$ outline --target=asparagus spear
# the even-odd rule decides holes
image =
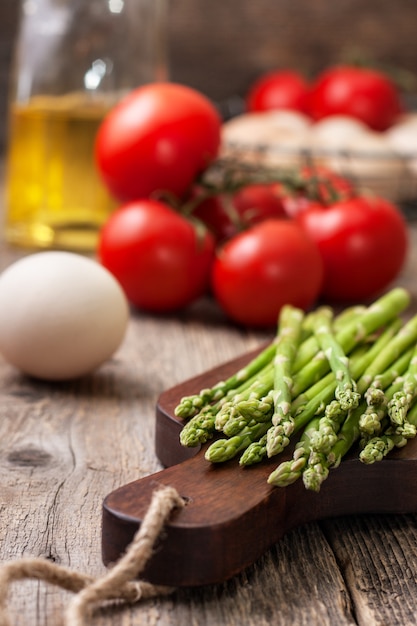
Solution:
[[[236,405],[232,405],[229,419],[227,420],[222,429],[224,434],[228,436],[233,436],[242,430],[246,426],[255,422],[271,422],[273,411],[273,400],[269,394],[268,396],[258,399],[256,398],[241,402]]]
[[[251,422],[256,411],[259,413],[259,420],[264,421],[269,418],[272,411],[272,399],[268,401],[268,395],[273,386],[274,372],[272,364],[265,367],[263,371],[258,376],[254,376],[250,385],[245,385],[242,391],[233,395],[227,404],[226,402],[216,418],[216,429],[224,431],[227,423],[231,429],[235,427],[228,423],[234,420],[238,420],[240,425],[241,421]]]
[[[322,307],[317,310],[314,322],[314,331],[320,347],[324,352],[336,379],[336,386],[335,395],[340,404],[340,407],[344,412],[358,405],[360,397],[356,390],[356,384],[351,374],[349,367],[349,362],[340,344],[334,335],[332,327],[333,317],[333,311],[328,307]]]
[[[230,438],[224,439],[219,439],[213,442],[206,451],[205,455],[205,459],[214,463],[223,462],[231,459],[239,453],[244,450],[254,441],[260,438],[264,434],[265,434],[270,426],[271,422],[261,423],[256,422],[248,425],[238,434]]]
[[[343,409],[339,401],[338,400],[334,400],[325,406],[324,416],[320,418],[318,427],[311,439],[311,447],[315,452],[324,454],[328,453],[337,440],[337,434],[340,427],[347,414],[347,410]]]
[[[214,436],[215,431],[221,429],[219,426],[219,420],[228,421],[230,414],[230,409],[233,405],[232,400],[239,394],[244,395],[246,391],[258,378],[256,374],[250,379],[245,381],[236,389],[229,390],[223,398],[213,404],[209,404],[203,407],[198,414],[194,416],[186,422],[180,434],[180,441],[182,445],[189,447],[193,447],[206,442]],[[268,367],[267,366],[258,375],[261,379]]]
[[[272,393],[272,397],[274,402],[274,413],[272,417],[272,422],[275,426],[284,421],[291,421],[292,381],[292,370],[294,360],[300,340],[302,324],[304,316],[303,310],[287,305],[282,308],[280,313],[277,340],[277,345],[274,360],[274,385]]]
[[[385,415],[385,411],[381,413],[381,409],[385,409],[389,404],[389,399],[384,391],[406,371],[410,363],[414,349],[412,347],[403,354],[382,374],[375,376],[371,384],[366,390],[364,394],[367,403],[367,407],[360,419],[360,428],[363,441],[374,435],[378,434],[381,428],[381,415]],[[400,380],[395,389],[395,393],[401,392],[402,384]]]
[[[300,339],[304,315],[303,311],[287,304],[281,310],[279,318],[276,340],[276,349],[273,361],[273,370],[268,370],[269,376],[251,386],[248,390],[247,397],[235,397],[228,421],[221,420],[223,432],[230,436],[243,427],[245,420],[249,422],[253,419],[260,421],[270,420],[272,411],[272,421],[275,426],[284,419],[288,424],[287,430],[293,422],[290,414],[291,402],[291,373],[292,365]],[[270,379],[272,374],[272,386]]]
[[[298,443],[296,444],[292,459],[281,463],[268,477],[268,483],[277,486],[286,486],[293,483],[302,475],[303,471],[307,464],[311,449],[310,443],[312,435],[317,430],[320,418],[316,418],[311,421],[303,432]]]
[[[401,447],[407,444],[407,439],[401,435],[397,435],[384,433],[379,436],[374,437],[369,440],[364,448],[360,453],[359,457],[362,462],[366,464],[371,464],[380,461],[395,447]]]
[[[249,379],[244,382],[236,389],[230,390],[222,400],[222,404],[216,417],[215,424],[217,430],[222,431],[228,420],[233,418],[236,413],[236,407],[240,402],[244,402],[250,397],[254,389],[259,389],[261,384],[266,393],[272,384],[273,376],[273,362],[266,365],[263,369],[256,373]],[[248,415],[247,421],[252,420],[252,415]],[[266,380],[266,384],[262,384]]]
[[[358,381],[358,390],[362,395],[372,383],[375,377],[388,370],[393,363],[406,351],[411,347],[413,347],[417,341],[417,314],[403,325],[389,343],[381,350],[367,370],[361,381]]]
[[[193,417],[185,424],[180,433],[180,443],[185,446],[189,447],[193,447],[206,442],[213,437],[215,430],[215,419],[219,404],[215,405],[210,405],[203,407],[199,413]]]
[[[272,361],[276,349],[275,342],[272,342],[244,367],[239,370],[225,381],[220,381],[210,388],[203,389],[197,394],[183,397],[178,405],[175,409],[175,415],[184,418],[188,418],[198,413],[202,407],[212,402],[218,401],[226,395],[228,391],[236,388],[262,370],[266,365]]]
[[[408,369],[404,376],[402,389],[395,393],[393,397],[388,404],[388,413],[393,424],[403,425],[406,420],[408,411],[413,401],[417,394],[417,346],[415,346],[412,355]]]
[[[329,465],[326,461],[326,456],[324,453],[312,450],[309,457],[307,465],[304,470],[302,476],[303,482],[306,489],[319,492],[322,483],[327,479],[330,469]]]
[[[290,306],[282,308],[279,323],[277,349],[274,361],[274,387],[272,393],[274,404],[274,412],[272,416],[272,425],[267,434],[267,440],[266,451],[268,455],[273,451],[277,437],[282,433],[288,438],[294,429],[294,421],[291,414],[292,392],[292,372],[294,360],[299,343],[304,315],[301,310]]]
[[[334,335],[332,327],[333,313],[329,307],[322,307],[317,310],[313,324],[313,329],[319,345],[326,355],[336,380],[335,399],[326,406],[325,415],[320,419],[319,426],[312,439],[311,446],[317,455],[328,452],[337,440],[337,432],[340,425],[346,416],[347,411],[358,406],[360,395],[356,390],[356,383],[351,374],[348,359]],[[309,481],[306,475],[305,480]]]
[[[401,320],[396,318],[386,326],[386,327],[373,341],[371,345],[360,345],[355,348],[350,356],[350,363],[352,370],[352,375],[355,380],[363,373],[383,347],[388,344],[402,326]],[[334,375],[330,372],[316,383],[297,396],[293,401],[292,406],[292,412],[295,414],[299,413],[305,406],[309,400],[313,398],[325,388],[329,383],[334,381]]]
[[[243,452],[238,463],[242,466],[247,466],[255,464],[260,462],[266,457],[267,433],[265,433],[260,439],[252,442]]]
[[[363,463],[370,464],[381,460],[395,447],[402,447],[407,444],[408,439],[414,437],[417,431],[417,403],[414,402],[407,414],[407,420],[410,425],[414,427],[414,436],[410,433],[405,433],[409,436],[406,436],[402,433],[397,431],[390,426],[379,436],[374,437],[369,440],[360,454],[360,459]]]
[[[370,305],[358,318],[354,318],[340,329],[335,336],[345,352],[349,353],[354,346],[378,329],[383,327],[386,323],[391,321],[404,311],[410,302],[410,296],[406,290],[401,288],[394,288]],[[318,345],[315,337],[311,337],[301,345],[294,363],[294,372],[299,372],[304,366],[308,365],[318,351]]]

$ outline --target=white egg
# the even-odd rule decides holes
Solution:
[[[0,275],[0,352],[8,362],[27,375],[48,380],[62,380],[75,378],[89,373],[108,360],[120,346],[125,334],[129,317],[129,307],[123,291],[110,272],[94,260],[75,253],[56,251],[48,251],[28,255],[10,266]]]

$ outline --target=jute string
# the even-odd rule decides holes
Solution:
[[[96,579],[88,575],[78,573],[41,558],[24,558],[6,563],[0,566],[0,626],[11,626],[7,605],[9,586],[13,582],[25,579],[37,579],[76,593],[65,611],[64,622],[65,626],[85,626],[92,615],[94,608],[107,601],[118,600],[134,603],[140,600],[172,592],[173,588],[153,585],[144,581],[135,580],[142,571],[152,554],[155,543],[173,509],[185,504],[173,487],[162,487],[154,492],[150,505],[139,528],[126,552],[120,559],[106,574]]]

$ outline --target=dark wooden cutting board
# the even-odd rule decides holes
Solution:
[[[194,586],[221,582],[231,577],[252,563],[291,528],[316,520],[342,515],[368,513],[402,513],[417,512],[417,440],[411,440],[404,448],[393,451],[384,461],[367,466],[359,461],[356,450],[349,454],[338,468],[331,470],[319,493],[306,491],[301,480],[286,488],[271,487],[266,481],[270,473],[282,460],[291,457],[291,448],[277,457],[247,468],[240,468],[237,459],[215,466],[204,459],[204,451],[200,448],[184,448],[178,441],[183,422],[174,416],[174,410],[182,396],[192,394],[232,374],[254,356],[251,352],[174,387],[161,394],[156,407],[155,447],[158,458],[167,469],[123,486],[108,495],[103,502],[102,535],[102,553],[104,564],[109,565],[119,558],[133,538],[150,503],[153,491],[160,485],[174,486],[187,503],[183,509],[174,511],[159,543],[143,574],[143,578],[155,584],[174,586]]]

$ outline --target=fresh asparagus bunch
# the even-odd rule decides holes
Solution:
[[[322,483],[328,475],[330,468],[337,467],[355,442],[361,437],[361,422],[366,414],[368,406],[365,397],[368,387],[368,380],[374,381],[378,377],[378,383],[389,401],[403,384],[397,381],[398,373],[402,373],[406,370],[411,359],[411,351],[407,351],[394,361],[395,357],[399,352],[399,345],[406,348],[409,344],[417,342],[417,316],[404,325],[388,344],[383,347],[358,380],[357,389],[361,391],[362,400],[357,406],[350,409],[341,425],[336,439],[328,449],[314,449],[314,444],[310,446],[314,452],[306,463],[302,473],[305,486],[315,491],[319,491]],[[385,402],[375,409],[377,415],[376,420],[380,422],[383,420],[388,402]],[[276,484],[276,475],[280,476],[279,467],[270,476],[268,480],[271,484]],[[278,486],[282,486],[281,480]]]
[[[417,316],[404,323],[400,317],[410,303],[409,294],[400,287],[389,292],[367,307],[349,307],[336,316],[330,307],[322,307],[308,314],[290,305],[283,307],[278,320],[276,337],[255,358],[229,378],[180,401],[175,413],[186,421],[181,432],[181,443],[190,447],[216,439],[205,451],[206,459],[214,463],[224,462],[238,455],[241,467],[253,464],[280,453],[295,438],[294,458],[279,465],[270,475],[268,481],[271,485],[286,486],[301,477],[306,488],[318,491],[332,468],[336,468],[355,442],[361,441],[361,459],[365,464],[381,459],[394,447],[402,445],[417,433]]]

